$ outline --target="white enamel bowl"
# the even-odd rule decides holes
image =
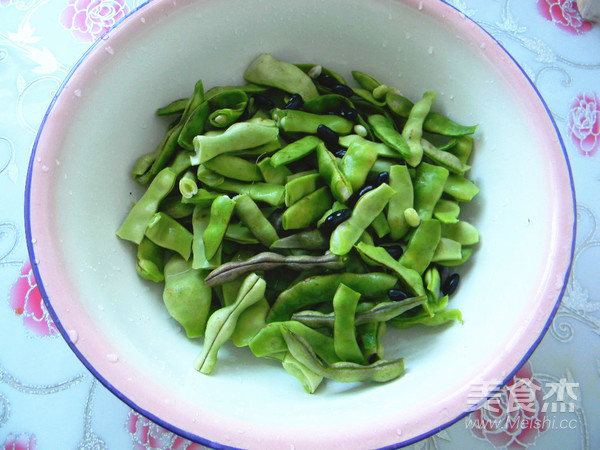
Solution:
[[[155,0],[139,8],[94,45],[82,58],[51,104],[35,144],[28,175],[25,214],[30,255],[46,303],[69,345],[91,372],[122,400],[167,428],[205,445],[250,448],[371,448],[404,445],[427,436],[456,421],[474,409],[473,391],[481,395],[481,382],[504,383],[530,355],[545,332],[561,298],[571,262],[575,224],[573,187],[566,154],[555,126],[542,99],[512,58],[478,26],[442,1],[392,0],[179,0]],[[277,363],[253,358],[247,349],[223,348],[216,371],[208,377],[191,368],[202,342],[188,340],[162,306],[161,292],[136,276],[133,247],[115,237],[115,231],[142,190],[129,176],[135,158],[154,149],[165,129],[153,111],[174,99],[189,96],[196,80],[203,79],[205,87],[240,83],[246,65],[262,51],[291,62],[320,63],[350,78],[350,70],[362,70],[390,85],[400,87],[409,98],[418,99],[426,89],[439,92],[435,108],[466,124],[479,123],[471,176],[482,190],[465,215],[481,232],[481,244],[466,270],[451,306],[462,309],[465,324],[391,334],[388,357],[404,355],[408,372],[400,379],[386,384],[342,385],[332,383],[310,396]]]

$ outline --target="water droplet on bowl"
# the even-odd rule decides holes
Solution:
[[[73,95],[77,97],[81,97],[82,93],[81,89],[76,89],[73,91]]]
[[[108,54],[113,55],[114,53],[114,49],[112,47],[108,46],[105,49],[105,50]]]
[[[119,358],[116,354],[110,353],[109,352],[106,356],[107,360],[112,363],[114,363],[118,362]]]
[[[78,340],[79,336],[77,331],[73,329],[69,330],[67,330],[67,334],[70,340],[73,344],[76,344]]]
[[[141,23],[145,23],[146,21],[147,20],[143,17],[141,17],[140,20]]]
[[[41,169],[43,172],[47,172],[49,171],[49,167],[47,165],[43,165],[41,168]]]
[[[397,435],[400,436],[402,435],[402,431],[401,429],[397,429],[396,432]]]
[[[37,243],[37,239],[33,238],[32,237],[31,242],[32,244],[36,244]]]

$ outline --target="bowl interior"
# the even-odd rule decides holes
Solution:
[[[155,0],[133,14],[90,50],[62,89],[38,137],[29,175],[28,230],[40,285],[75,352],[116,393],[137,408],[188,437],[238,447],[359,445],[372,448],[410,441],[451,422],[473,406],[472,387],[483,382],[500,383],[511,374],[540,338],[559,298],[570,263],[574,223],[572,189],[567,163],[556,131],[541,100],[514,62],[491,38],[469,20],[443,2],[370,0],[216,0],[176,2]],[[397,381],[380,385],[342,385],[330,383],[311,397],[275,362],[253,358],[248,349],[224,348],[213,376],[197,374],[191,364],[203,344],[187,339],[162,305],[161,290],[136,276],[134,248],[115,237],[115,231],[143,189],[128,176],[136,157],[154,149],[167,126],[153,114],[158,107],[190,94],[198,78],[207,87],[242,83],[242,74],[249,61],[265,51],[285,61],[322,64],[351,79],[350,70],[366,71],[416,101],[427,89],[439,93],[434,108],[465,124],[479,124],[470,176],[482,190],[463,216],[481,230],[481,245],[465,268],[460,288],[450,304],[463,312],[465,323],[434,329],[417,328],[388,335],[388,356],[404,356],[408,373]]]

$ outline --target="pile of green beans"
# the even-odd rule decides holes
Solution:
[[[246,68],[244,85],[215,87],[206,91],[199,80],[191,97],[177,100],[156,111],[171,123],[156,150],[137,159],[131,176],[147,187],[116,233],[119,237],[135,244],[138,274],[146,280],[164,284],[163,301],[170,315],[181,324],[189,338],[204,338],[202,348],[193,366],[206,375],[215,369],[218,351],[227,342],[248,347],[255,356],[279,361],[286,371],[298,378],[306,391],[312,394],[324,379],[346,382],[371,381],[386,382],[404,374],[404,359],[384,359],[383,338],[388,327],[434,326],[462,320],[460,311],[446,307],[458,283],[458,275],[447,272],[469,260],[480,237],[475,227],[460,218],[461,205],[472,200],[479,190],[467,176],[476,127],[461,125],[432,110],[436,94],[428,91],[416,103],[364,72],[352,72],[356,87],[350,87],[342,76],[320,65],[286,63],[263,53]]]

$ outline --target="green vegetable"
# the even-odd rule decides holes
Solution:
[[[242,313],[244,311],[264,298],[266,282],[255,274],[250,274],[246,279],[240,288],[236,301],[232,304],[215,311],[210,317],[206,325],[205,338],[202,351],[198,356],[194,362],[194,367],[199,371],[205,374],[211,374],[217,362],[217,356],[218,352],[225,342],[230,339],[234,332],[238,319]]]
[[[479,231],[461,216],[462,202],[472,201],[480,189],[468,176],[477,127],[460,124],[434,110],[435,92],[426,92],[416,103],[366,72],[352,71],[352,87],[342,75],[317,64],[290,64],[263,53],[249,65],[244,75],[247,84],[215,86],[206,91],[199,80],[191,96],[160,107],[155,113],[173,118],[157,148],[135,160],[132,177],[147,189],[117,230],[117,235],[135,247],[135,269],[142,279],[163,284],[164,307],[190,338],[202,338],[202,350],[192,364],[200,373],[209,374],[215,370],[219,350],[225,345],[245,347],[257,357],[279,361],[284,370],[298,379],[305,391],[312,394],[325,382],[391,381],[404,374],[404,359],[384,360],[388,339],[383,340],[391,325],[401,329],[417,325],[436,326],[462,320],[461,311],[448,307],[453,291],[443,296],[443,267],[459,267],[473,256],[480,240]]]
[[[163,301],[170,315],[182,325],[188,337],[193,338],[203,336],[210,309],[212,297],[212,290],[204,282],[205,273],[201,270],[193,269],[191,264],[177,255],[173,255],[165,265],[164,274],[165,284],[163,294]]]

